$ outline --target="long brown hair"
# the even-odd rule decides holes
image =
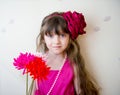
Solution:
[[[75,77],[74,81],[77,95],[99,95],[99,92],[96,84],[92,78],[90,76],[85,67],[85,63],[82,56],[81,55],[80,51],[80,47],[77,41],[78,40],[74,40],[70,39],[70,42],[68,47],[66,51],[69,59],[70,59],[72,65],[74,69],[74,73]],[[51,32],[54,28],[55,29],[55,33],[59,35],[59,31],[58,27],[62,27],[61,28],[63,31],[64,32],[69,34],[69,31],[67,27],[67,23],[66,22],[62,16],[59,15],[62,13],[55,12],[45,17],[42,22],[40,32],[37,38],[36,42],[37,48],[37,52],[44,52],[44,53],[48,50],[44,42],[44,36],[47,32],[48,33],[50,34],[50,30]]]

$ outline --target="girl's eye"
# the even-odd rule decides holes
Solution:
[[[54,35],[48,34],[46,34],[46,36],[52,38],[53,36]]]
[[[64,37],[65,37],[65,34],[62,34],[59,36]]]
[[[54,35],[49,35],[50,38],[54,37],[52,36]]]

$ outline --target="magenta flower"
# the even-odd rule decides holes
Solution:
[[[19,57],[18,58],[14,58],[14,60],[13,65],[19,70],[23,69],[24,70],[23,73],[23,75],[26,71],[26,65],[33,60],[34,60],[34,55],[33,55],[30,53],[24,53],[26,54],[20,53]]]
[[[72,39],[76,39],[80,33],[80,35],[87,33],[84,31],[85,26],[86,28],[86,23],[83,15],[81,14],[83,13],[77,13],[75,10],[73,13],[70,11],[66,12],[65,11],[62,15],[63,17],[66,21],[68,25],[68,28],[70,32],[71,36]]]

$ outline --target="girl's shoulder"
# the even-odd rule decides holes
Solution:
[[[35,55],[39,57],[42,57],[43,55],[43,53],[41,52],[36,52]]]
[[[36,52],[35,55],[39,57],[43,57],[41,58],[45,59],[47,58],[47,54],[40,52]]]

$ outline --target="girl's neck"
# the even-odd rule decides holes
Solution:
[[[47,61],[46,61],[48,65],[49,66],[50,66],[52,70],[60,70],[61,67],[64,63],[63,62],[66,57],[66,53],[58,54],[54,54],[50,52],[47,52]]]
[[[47,54],[48,57],[53,58],[64,58],[66,54],[65,52],[59,54],[55,54],[51,52],[48,51]]]

